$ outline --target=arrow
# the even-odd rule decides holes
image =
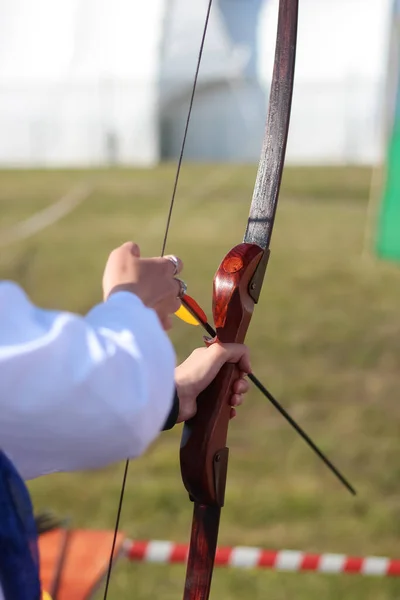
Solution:
[[[308,445],[334,474],[352,495],[356,495],[355,489],[318,447],[300,426],[289,414],[253,373],[249,373],[248,378],[271,403],[286,420],[296,431]],[[190,296],[186,294],[182,299],[182,304],[179,310],[175,313],[178,318],[189,324],[197,326],[202,326],[207,333],[213,338],[217,337],[217,333],[209,323],[206,314],[195,300]]]

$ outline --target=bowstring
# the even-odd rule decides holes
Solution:
[[[181,169],[186,142],[192,111],[197,85],[198,78],[203,52],[213,0],[209,0],[207,10],[200,46],[198,56],[196,68],[189,105],[189,108],[186,120],[184,133],[178,162],[174,182],[173,190],[169,207],[161,254],[163,257],[165,250],[171,222],[172,214],[174,206]]]
[[[164,255],[168,237],[178,186],[183,159],[195,95],[205,42],[213,0],[208,0],[207,10],[198,55],[195,73],[189,105],[181,147],[175,175],[173,189],[169,206],[166,223],[161,252],[161,256]],[[114,556],[122,509],[123,502],[126,486],[127,477],[129,468],[129,459],[127,459],[125,465],[118,505],[116,520],[107,573],[103,600],[107,600],[111,574],[113,566]]]

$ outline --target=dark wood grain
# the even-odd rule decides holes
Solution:
[[[217,506],[208,506],[195,503],[194,507],[190,545],[187,568],[187,575],[185,583],[184,600],[188,599],[197,600],[208,600],[212,578],[214,562],[218,538],[218,534],[221,508]]]

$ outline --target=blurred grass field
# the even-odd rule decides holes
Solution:
[[[400,557],[400,313],[400,267],[362,256],[371,174],[369,168],[305,169],[286,169],[272,244],[272,254],[260,302],[255,311],[248,339],[255,372],[354,484],[359,495],[353,500],[258,392],[252,391],[229,432],[231,454],[226,501],[220,529],[221,545],[255,545],[267,548]],[[21,220],[46,207],[81,181],[93,185],[93,194],[73,212],[36,236],[0,249],[0,277],[18,280],[36,303],[83,313],[101,299],[101,275],[108,252],[125,240],[137,240],[144,254],[159,255],[175,169],[168,164],[154,170],[0,172],[0,235]],[[185,260],[184,277],[194,298],[210,313],[212,277],[223,255],[243,237],[254,181],[256,166],[202,166],[184,165],[167,249]],[[144,458],[131,463],[121,527],[131,538],[188,541],[192,510],[180,479],[179,462],[180,426],[162,435]],[[379,600],[400,599],[400,579],[376,579],[356,576],[278,573],[215,569],[212,600]],[[52,508],[60,514],[71,515],[76,526],[113,529],[122,475],[122,464],[98,472],[55,475],[30,483],[36,509]],[[120,563],[114,571],[109,599],[170,600],[182,597],[185,567]],[[172,336],[180,359],[203,342],[200,330],[176,321]]]

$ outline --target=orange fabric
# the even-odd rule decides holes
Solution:
[[[60,577],[60,583],[56,600],[88,600],[107,572],[114,532],[106,531],[72,530],[68,534],[65,557]],[[58,529],[44,534],[39,537],[40,565],[42,588],[51,592],[56,575],[61,553],[66,541],[66,530]],[[117,538],[114,560],[120,555],[125,537],[123,533],[118,533]]]

